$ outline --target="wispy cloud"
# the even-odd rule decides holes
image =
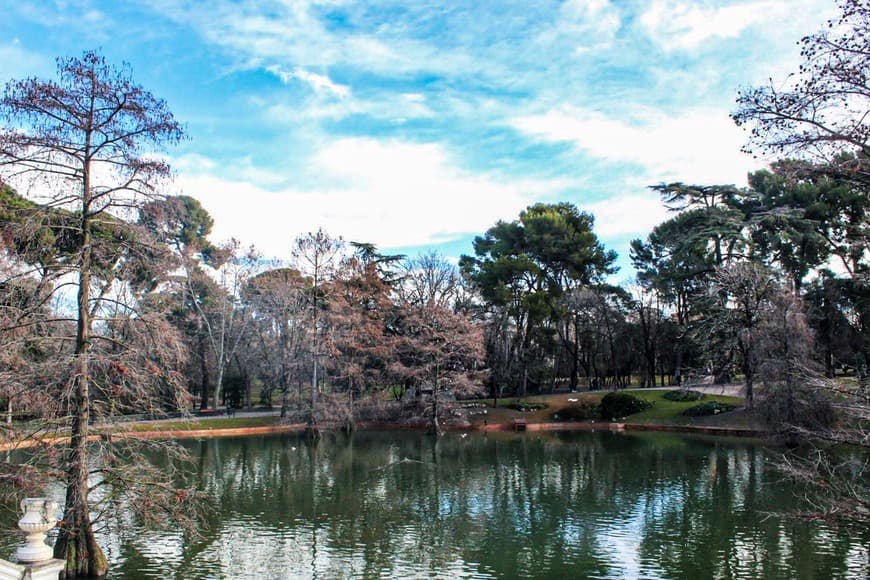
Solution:
[[[627,194],[591,203],[580,203],[580,209],[587,211],[595,217],[595,232],[603,239],[613,240],[628,236],[637,236],[650,231],[654,227],[669,218],[666,208],[660,202],[657,196],[645,192]]]
[[[740,35],[746,28],[764,21],[774,15],[783,14],[794,3],[777,0],[768,0],[716,7],[693,1],[681,0],[655,0],[640,18],[641,23],[652,38],[667,50],[692,50],[707,41],[717,38],[734,38]]]
[[[643,173],[634,177],[650,183],[677,179],[702,183],[744,183],[747,170],[757,164],[740,152],[740,148],[745,138],[742,133],[721,110],[696,109],[673,117],[654,110],[644,109],[616,118],[598,112],[572,107],[564,107],[542,113],[513,119],[512,124],[518,131],[542,140],[570,143],[578,150],[595,158],[615,162],[630,162],[643,168]]]
[[[308,85],[318,94],[327,94],[344,100],[350,96],[350,89],[348,86],[339,84],[332,81],[328,76],[319,74],[297,67],[290,71],[284,69],[278,65],[269,65],[265,69],[279,78],[283,84],[288,84],[294,80],[300,81]]]
[[[607,48],[614,40],[622,24],[622,17],[617,7],[607,0],[567,0],[559,9],[557,17],[552,26],[545,28],[537,38],[545,44],[560,41],[566,42],[573,46],[573,54],[579,55]]]

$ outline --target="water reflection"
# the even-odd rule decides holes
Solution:
[[[419,433],[329,434],[315,446],[293,436],[190,442],[198,459],[194,476],[217,502],[202,537],[189,537],[181,532],[141,532],[134,525],[103,539],[112,563],[112,578],[566,578],[699,578],[866,577],[869,538],[776,516],[795,507],[792,491],[765,468],[766,449],[748,442],[698,439],[678,435],[604,433],[448,435],[435,440]]]

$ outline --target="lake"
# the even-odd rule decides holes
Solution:
[[[351,436],[329,432],[314,446],[293,435],[184,442],[197,459],[194,476],[216,501],[206,529],[196,538],[179,531],[146,531],[126,523],[122,532],[104,533],[100,539],[112,564],[110,578],[260,578],[867,578],[870,533],[858,534],[787,516],[800,507],[794,489],[767,467],[776,451],[757,441],[707,438],[677,434],[613,432],[446,434],[437,439],[417,432],[358,432]]]

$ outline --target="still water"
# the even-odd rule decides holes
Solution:
[[[647,433],[447,434],[439,438],[408,432],[361,432],[350,436],[330,434],[313,446],[294,436],[204,440],[186,443],[197,459],[195,478],[217,501],[207,529],[196,539],[178,531],[146,532],[133,527],[101,538],[111,562],[111,578],[257,578],[803,578],[867,578],[870,533],[858,534],[784,516],[798,506],[794,491],[767,467],[773,452],[757,442]]]

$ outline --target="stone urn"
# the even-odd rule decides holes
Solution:
[[[56,514],[58,507],[58,502],[44,498],[24,498],[21,503],[23,515],[18,524],[19,528],[26,533],[25,545],[18,548],[16,557],[20,563],[34,563],[51,559],[53,555],[53,549],[45,543],[46,532],[56,526]]]

